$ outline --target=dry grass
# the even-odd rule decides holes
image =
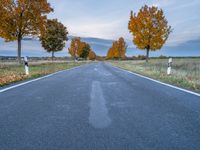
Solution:
[[[4,62],[5,63],[0,63],[0,85],[1,87],[5,85],[7,85],[11,83],[23,80],[34,78],[42,76],[59,71],[82,65],[83,64],[88,63],[86,62],[67,62],[63,63],[59,62],[55,63],[47,62],[32,62],[30,65],[30,75],[28,76],[27,77],[24,73],[24,66],[22,65],[17,65],[12,63],[8,63]]]
[[[166,59],[152,59],[148,64],[143,61],[111,61],[111,63],[115,66],[141,74],[155,79],[181,87],[192,90],[198,92],[200,92],[200,60],[199,58],[193,59],[175,59],[173,60],[172,75],[168,76],[167,73],[167,66],[168,60]]]

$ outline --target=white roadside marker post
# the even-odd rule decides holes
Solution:
[[[169,58],[168,64],[167,75],[171,75],[172,65],[172,58]]]
[[[25,74],[28,75],[29,75],[29,70],[28,59],[26,55],[24,58],[25,71]]]

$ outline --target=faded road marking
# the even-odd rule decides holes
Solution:
[[[89,122],[93,127],[98,128],[104,128],[108,127],[111,123],[111,119],[110,119],[108,114],[108,110],[106,106],[106,100],[104,98],[102,90],[100,84],[100,82],[96,81],[95,80],[92,84],[92,89],[90,99],[91,97],[90,106],[90,111]]]

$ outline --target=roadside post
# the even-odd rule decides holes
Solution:
[[[28,59],[26,55],[24,58],[25,71],[25,74],[28,75],[29,75],[29,70]]]
[[[168,63],[167,75],[171,75],[172,65],[172,58],[169,58]]]

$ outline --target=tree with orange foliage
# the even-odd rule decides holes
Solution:
[[[89,53],[91,50],[91,48],[89,44],[85,42],[82,42],[80,38],[73,38],[71,42],[71,44],[69,48],[68,49],[70,55],[76,60],[77,57],[80,57],[86,59],[88,57]]]
[[[117,59],[121,59],[125,57],[126,50],[127,48],[125,40],[121,37],[118,41],[114,41],[111,48],[109,49],[107,55],[107,59],[115,59],[113,58]]]
[[[108,50],[107,55],[107,57],[105,58],[109,59],[113,59],[114,57],[114,51],[113,46]]]
[[[120,58],[120,59],[125,57],[126,50],[127,48],[126,43],[124,39],[125,38],[120,37],[118,41],[118,58]]]
[[[172,30],[171,31],[171,26],[169,26],[167,21],[165,17],[162,9],[158,9],[158,7],[152,6],[153,7],[149,7],[146,5],[143,7],[142,7],[138,13],[139,14],[133,14],[132,10],[131,12],[130,21],[129,20],[128,28],[130,32],[133,36],[133,42],[139,49],[146,50],[146,62],[148,62],[149,55],[149,51],[155,51],[161,49],[162,47],[165,43],[168,38],[169,35]]]
[[[88,58],[89,56],[89,60],[95,60],[96,59],[96,55],[94,51],[90,51],[89,54]]]
[[[87,59],[89,55],[89,52],[92,51],[90,45],[88,43],[82,42],[83,46],[83,47],[79,56],[80,57],[84,59]]]
[[[74,60],[76,60],[78,55],[78,49],[81,49],[79,47],[81,46],[79,46],[81,42],[80,39],[81,38],[73,38],[71,41],[70,47],[68,49],[69,53],[73,58],[74,56]]]
[[[107,55],[107,59],[112,59],[116,58],[117,54],[118,56],[117,45],[117,41],[114,41],[111,48],[108,50]]]
[[[0,0],[0,37],[4,38],[7,42],[12,41],[18,41],[18,58],[19,64],[21,61],[21,41],[24,36],[37,35],[42,34],[40,33],[44,31],[44,25],[46,22],[47,18],[46,14],[47,14],[54,10],[51,8],[49,3],[45,0]]]

